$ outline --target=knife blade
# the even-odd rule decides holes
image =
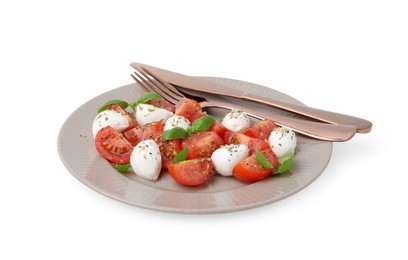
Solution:
[[[240,90],[228,88],[212,82],[163,69],[145,64],[134,62],[130,65],[135,68],[145,68],[152,72],[170,84],[183,88],[206,93],[221,95],[259,103],[281,109],[304,116],[324,122],[337,125],[351,125],[356,126],[358,133],[367,133],[371,131],[372,125],[370,121],[360,118],[352,116],[305,106],[291,104],[267,98],[259,97],[248,92]]]

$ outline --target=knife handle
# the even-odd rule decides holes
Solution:
[[[230,110],[232,109],[236,109],[244,112],[250,116],[260,119],[269,119],[273,121],[278,125],[283,126],[290,128],[294,131],[313,138],[326,141],[339,142],[346,141],[353,137],[357,130],[355,126],[349,125],[335,125],[303,120],[273,114],[264,110],[257,110],[237,105],[232,105],[227,103],[219,102],[210,102],[204,101],[199,104],[204,108],[218,108]]]
[[[372,125],[370,121],[360,118],[343,114],[333,112],[314,108],[305,106],[296,105],[278,101],[276,100],[272,101],[268,101],[250,93],[245,93],[240,98],[256,102],[275,107],[294,113],[305,116],[336,125],[352,125],[356,127],[358,133],[367,133],[371,131]]]

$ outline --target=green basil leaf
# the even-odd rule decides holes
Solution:
[[[131,167],[130,163],[126,164],[114,164],[113,167],[120,172],[123,173],[127,172],[130,168]]]
[[[293,163],[294,153],[294,151],[290,151],[286,153],[278,159],[279,163],[279,167],[276,173],[282,173],[287,171],[290,170],[291,167]]]
[[[210,127],[214,124],[215,120],[214,118],[208,115],[207,115],[195,120],[192,124],[190,128],[191,128],[191,132],[196,133],[207,131]]]
[[[273,166],[269,160],[260,152],[259,152],[257,148],[256,151],[256,158],[259,164],[264,168],[269,169],[273,168]]]
[[[161,137],[161,138],[163,141],[177,139],[183,139],[188,137],[189,135],[187,131],[183,128],[179,127],[176,127],[169,130],[165,131],[164,132]]]
[[[99,113],[106,110],[109,106],[113,104],[117,104],[123,108],[124,109],[125,109],[130,105],[125,101],[117,99],[113,100],[110,100],[106,102],[103,106],[98,109],[98,113]]]
[[[135,109],[138,104],[142,104],[145,103],[150,100],[154,98],[163,99],[160,95],[154,92],[149,92],[139,97],[139,99],[135,102],[131,103],[130,106],[134,111]]]
[[[188,148],[186,147],[184,147],[183,150],[178,153],[174,158],[172,162],[173,164],[176,163],[183,161],[185,161],[187,158],[188,152]]]

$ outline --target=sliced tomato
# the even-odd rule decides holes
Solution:
[[[135,119],[132,115],[120,106],[117,104],[112,104],[107,108],[110,110],[114,110],[120,113],[124,116],[125,116],[129,123],[129,127],[125,130],[130,129],[131,129],[137,126],[138,125]]]
[[[257,138],[263,140],[267,140],[269,137],[272,131],[276,126],[275,122],[274,122],[270,120],[263,120],[258,122],[248,129],[242,133],[248,136]]]
[[[222,145],[222,139],[215,132],[207,131],[206,132],[198,133],[188,137],[182,141],[182,147],[188,147],[188,152],[187,159],[194,159],[207,157],[211,157],[212,153]]]
[[[202,109],[200,105],[197,101],[190,99],[188,99],[178,107],[175,112],[176,115],[183,116],[185,117],[192,123],[197,119],[201,117],[206,115],[206,113],[202,111]]]
[[[162,160],[162,168],[167,169],[172,162],[175,156],[178,153],[182,150],[181,139],[175,139],[173,140],[164,141],[160,141],[159,140],[158,145],[160,149]]]
[[[250,154],[254,153],[256,149],[261,150],[262,150],[266,149],[270,147],[269,143],[263,140],[245,135],[241,133],[231,132],[226,132],[224,136],[224,143],[227,144],[243,144],[247,146],[248,146]]]
[[[109,126],[107,126],[98,132],[95,137],[95,142],[96,148],[99,153],[102,157],[110,162],[118,164],[126,164],[130,162],[130,156],[133,150],[132,144],[124,138],[122,134],[117,132],[116,130]]]
[[[215,121],[213,125],[207,130],[210,131],[217,133],[222,139],[224,136],[224,134],[229,130],[223,125],[219,121]]]
[[[174,106],[166,100],[157,98],[153,98],[146,102],[145,104],[149,104],[154,106],[157,107],[165,109],[173,113],[175,112],[175,106]]]
[[[124,137],[134,146],[136,145],[143,140],[152,139],[156,142],[158,142],[163,132],[164,125],[162,120],[144,125],[140,125],[136,127],[123,132]]]
[[[170,164],[168,169],[170,174],[174,180],[183,185],[192,186],[200,185],[204,183],[210,179],[212,173],[213,167],[212,163],[210,158],[202,158],[198,159],[188,160],[172,164]]]
[[[233,169],[233,175],[239,180],[245,182],[255,182],[264,179],[269,176],[278,165],[278,159],[277,157],[270,148],[260,151],[271,163],[273,167],[269,169],[262,167],[259,163],[256,158],[256,154],[255,153],[250,156],[236,165]]]

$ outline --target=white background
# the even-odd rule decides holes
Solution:
[[[38,1],[1,1],[0,6],[0,81],[2,108],[1,132],[0,227],[0,259],[9,259],[185,259],[240,258],[245,259],[370,259],[407,259],[408,226],[407,222],[408,174],[406,160],[407,96],[401,91],[408,86],[408,11],[406,1],[205,1],[194,3],[190,1]],[[56,143],[59,130],[66,118],[79,106],[99,94],[132,82],[130,64],[133,60],[191,75],[224,77],[248,81],[271,87],[295,97],[308,105],[367,118],[374,123],[373,132],[358,136],[347,142],[335,144],[331,162],[321,177],[300,193],[274,204],[242,212],[213,215],[183,215],[153,211],[126,205],[96,193],[75,179],[63,165],[58,155]]]

